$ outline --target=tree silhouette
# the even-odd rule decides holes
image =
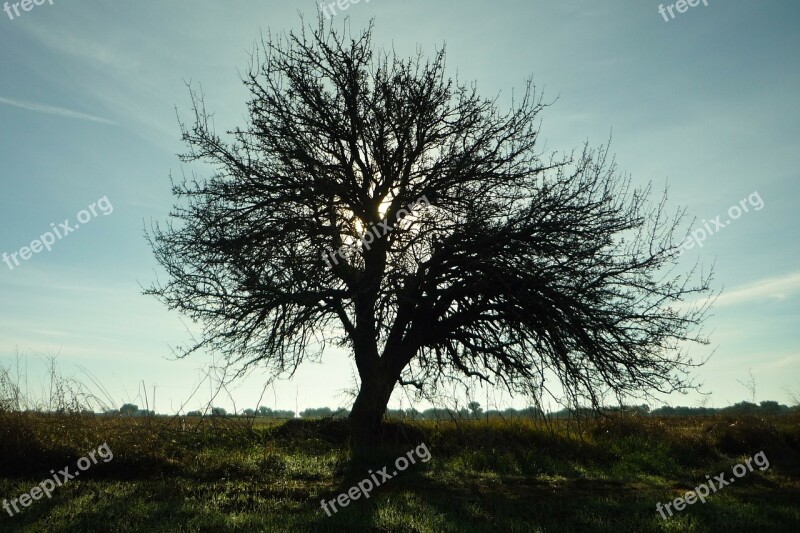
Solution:
[[[708,292],[709,276],[673,272],[681,240],[675,236],[684,213],[666,214],[666,195],[650,204],[650,187],[636,189],[617,170],[607,147],[546,156],[538,150],[538,118],[545,105],[530,81],[504,113],[496,100],[480,98],[475,87],[446,76],[444,48],[426,60],[421,52],[409,59],[372,49],[372,26],[354,37],[330,29],[320,20],[318,26],[261,42],[242,81],[250,93],[248,124],[224,140],[214,132],[202,95],[191,89],[195,121],[181,130],[189,150],[182,161],[211,163],[214,176],[172,184],[177,203],[166,226],[154,225],[147,237],[170,279],[146,291],[205,326],[201,340],[181,350],[183,357],[200,349],[217,351],[239,372],[262,364],[278,375],[291,375],[306,358],[317,359],[329,343],[351,348],[361,384],[349,418],[356,446],[369,444],[377,434],[392,391],[399,384],[434,390],[441,381],[469,377],[502,384],[514,392],[546,387],[553,378],[573,401],[599,406],[605,393],[623,396],[652,390],[670,392],[692,386],[686,376],[693,359],[677,347],[683,341],[706,342],[696,331],[708,306],[675,306],[691,294]]]
[[[472,415],[473,418],[477,418],[481,415],[482,411],[482,408],[479,402],[474,401],[470,401],[467,407],[471,411]]]
[[[139,409],[137,405],[126,403],[121,406],[119,410],[120,414],[134,415],[135,414],[139,411]]]

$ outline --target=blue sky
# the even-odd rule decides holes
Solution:
[[[696,349],[697,356],[715,354],[694,376],[704,383],[708,406],[724,406],[750,397],[742,383],[752,368],[757,399],[790,402],[790,392],[800,393],[800,249],[796,235],[800,145],[800,3],[793,1],[710,0],[665,23],[655,1],[467,1],[373,0],[352,5],[332,21],[359,29],[375,18],[375,42],[405,55],[447,43],[449,68],[465,80],[476,80],[482,94],[506,98],[530,76],[554,103],[543,115],[542,134],[550,150],[568,150],[587,141],[598,145],[612,136],[618,164],[638,185],[652,181],[657,191],[669,184],[670,207],[685,206],[701,228],[703,219],[729,220],[729,208],[757,192],[764,207],[746,212],[682,256],[681,266],[716,264],[715,287],[725,290],[707,324],[712,346]],[[114,2],[53,0],[12,19],[0,12],[0,177],[0,253],[12,253],[105,196],[114,212],[96,217],[13,269],[0,262],[0,364],[11,365],[18,350],[28,362],[30,390],[43,390],[43,354],[58,354],[61,372],[80,377],[85,369],[98,378],[116,401],[144,402],[136,390],[157,386],[157,410],[171,412],[188,400],[212,354],[174,362],[169,348],[189,339],[183,320],[140,291],[160,274],[142,232],[151,220],[164,220],[171,205],[169,177],[192,171],[175,157],[182,150],[176,113],[189,120],[188,82],[201,84],[219,132],[244,123],[246,94],[238,79],[259,34],[299,28],[298,10],[313,20],[317,8],[313,2],[273,1]],[[355,370],[346,352],[331,351],[322,363],[304,366],[291,382],[280,382],[269,388],[261,404],[283,408],[346,405]],[[256,372],[213,402],[229,409],[256,404],[266,376]],[[523,406],[526,400],[491,391],[490,407]],[[197,408],[210,397],[206,382],[185,408]],[[668,397],[671,404],[699,405],[701,395]],[[408,400],[396,393],[391,404],[409,406]]]

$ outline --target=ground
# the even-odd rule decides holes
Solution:
[[[234,418],[187,419],[184,431],[178,418],[146,418],[0,413],[0,499],[17,498],[65,467],[77,472],[76,461],[105,442],[114,459],[98,461],[74,478],[11,517],[0,508],[0,531],[149,531],[410,531],[565,531],[800,531],[800,416],[663,418],[627,415],[587,421],[506,421],[391,422],[386,431],[387,446],[357,465],[349,458],[347,425],[337,420],[274,422]],[[430,461],[418,462],[375,488],[368,499],[360,498],[328,517],[319,500],[332,500],[387,464],[391,473],[396,459],[423,444],[430,453]],[[710,496],[705,503],[697,502],[663,520],[655,504],[669,502],[723,471],[731,478],[732,468],[761,452],[770,461],[767,469],[754,468]]]

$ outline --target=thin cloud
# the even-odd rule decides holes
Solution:
[[[50,114],[70,118],[108,124],[116,124],[107,119],[67,109],[58,107],[6,98],[0,95],[0,104],[4,104],[32,111]]]
[[[728,290],[726,289],[714,300],[713,309],[717,309],[721,307],[739,305],[754,302],[772,302],[784,300],[800,289],[800,272],[778,277],[766,278]],[[674,309],[680,311],[699,308],[707,303],[706,297],[690,301],[675,303],[670,306]]]
[[[726,305],[735,305],[753,301],[776,300],[781,300],[800,289],[800,272],[780,277],[766,278],[751,284],[745,285],[730,291],[724,291],[715,303],[715,307]]]

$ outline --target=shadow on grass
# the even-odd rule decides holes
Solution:
[[[181,434],[124,432],[109,438],[116,459],[90,468],[82,478],[57,489],[52,500],[39,501],[14,518],[0,517],[0,531],[544,531],[800,531],[800,487],[796,481],[772,475],[793,464],[784,458],[793,448],[778,449],[787,439],[764,436],[759,441],[738,426],[717,422],[698,438],[750,455],[763,446],[772,463],[770,472],[752,472],[733,487],[724,488],[704,505],[697,503],[664,522],[655,510],[656,502],[668,502],[703,480],[703,474],[685,468],[683,447],[698,449],[657,428],[598,425],[592,439],[584,440],[565,433],[540,431],[528,426],[435,425],[419,426],[389,422],[384,428],[383,445],[354,461],[347,451],[349,431],[345,420],[292,421],[247,435],[219,432]],[[19,457],[29,454],[23,476],[11,482],[0,479],[4,497],[30,490],[31,473],[74,465],[83,442],[95,442],[96,433],[70,442],[69,446],[42,448],[40,439],[23,428],[13,433],[15,446],[0,442]],[[390,474],[395,471],[395,460],[424,442],[431,454],[431,462],[418,462],[379,484],[367,498],[360,497],[328,518],[319,501],[334,499],[385,466]],[[701,451],[702,463],[689,455],[687,463],[712,476],[732,466],[730,458]],[[39,447],[25,450],[25,443]]]
[[[662,520],[656,510],[656,503],[668,501],[677,496],[654,484],[635,485],[595,480],[573,480],[556,483],[518,479],[510,480],[465,479],[459,486],[425,477],[422,471],[407,472],[376,490],[368,501],[355,501],[329,518],[320,512],[320,518],[308,526],[308,531],[440,531],[467,532],[499,531],[596,532],[645,531],[692,531],[747,532],[758,531],[800,532],[800,518],[797,505],[800,490],[765,490],[741,487],[709,500],[706,504],[696,504],[666,520]],[[339,492],[347,491],[347,482],[338,487]]]

